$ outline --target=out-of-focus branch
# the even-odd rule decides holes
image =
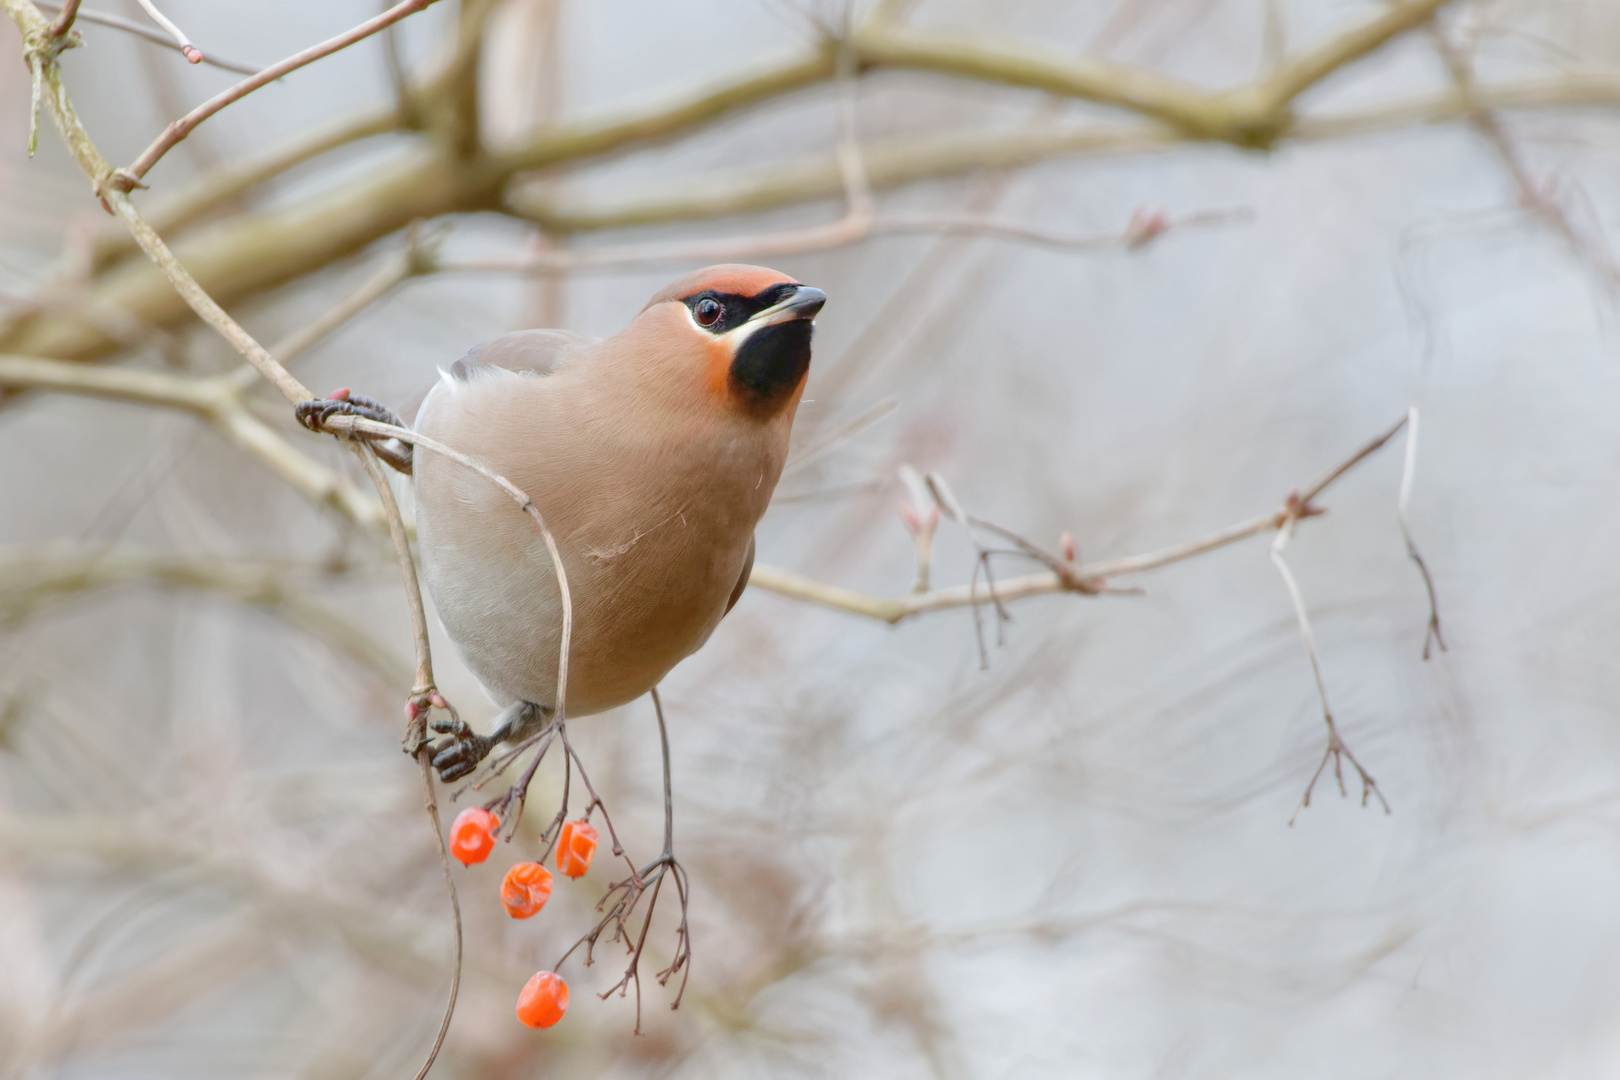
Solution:
[[[144,552],[121,548],[68,548],[57,545],[0,551],[0,619],[15,621],[48,604],[102,590],[140,584],[213,593],[269,611],[291,624],[323,639],[377,673],[387,685],[404,690],[410,683],[411,673],[393,653],[362,628],[338,614],[299,596],[299,579],[309,577],[309,569],[281,560]]]
[[[1137,249],[1172,230],[1247,219],[1252,214],[1244,209],[1205,211],[1177,219],[1158,213],[1139,213],[1120,231],[1098,234],[1068,234],[968,215],[914,215],[875,220],[869,207],[853,205],[847,214],[833,222],[796,229],[688,243],[609,246],[580,249],[543,249],[518,259],[490,259],[442,262],[437,268],[443,272],[554,274],[653,266],[747,261],[830,250],[855,245],[877,236],[922,235],[978,236],[1078,252],[1117,248]]]
[[[49,84],[52,117],[76,161],[91,180],[95,191],[122,217],[140,245],[190,307],[234,347],[291,403],[309,399],[310,393],[210,297],[139,214],[125,192],[111,185],[112,173],[82,125],[63,87],[51,43],[41,37],[47,28],[37,10],[25,0],[0,0],[23,34],[28,61],[35,74]],[[418,679],[407,705],[407,745],[418,761],[425,791],[425,802],[451,902],[456,943],[453,988],[437,1036],[416,1078],[422,1080],[435,1061],[454,1011],[462,958],[460,911],[434,795],[428,741],[425,736],[427,711],[433,706],[451,708],[433,684],[425,618],[406,533],[386,478],[370,445],[353,445],[373,478],[402,570],[414,630]],[[568,617],[566,581],[553,539],[540,521],[557,568],[565,606],[563,653],[559,683],[566,677]],[[409,0],[390,11],[408,13],[433,0]],[[381,29],[391,18],[372,29]]]
[[[169,234],[193,224],[241,198],[245,193],[311,160],[352,143],[397,130],[401,123],[397,108],[370,107],[326,125],[315,125],[282,145],[256,155],[247,154],[166,193],[154,193],[152,206],[145,211],[146,218],[162,234]],[[97,236],[91,254],[91,269],[99,271],[118,259],[139,251],[127,229],[111,229]]]
[[[520,184],[510,189],[503,208],[545,228],[565,232],[603,230],[744,214],[841,195],[843,183],[836,155],[828,154],[769,165],[605,192],[592,188],[543,190]],[[868,180],[874,190],[892,189],[926,179],[958,175],[980,169],[1012,168],[1070,154],[1134,152],[1167,147],[1178,142],[1173,133],[1159,126],[1090,124],[1082,126],[1043,125],[1022,130],[986,129],[861,144],[859,149]]]
[[[886,24],[870,25],[854,33],[851,45],[864,63],[916,68],[1027,87],[1118,107],[1167,123],[1193,137],[1266,147],[1287,131],[1292,119],[1289,108],[1298,96],[1334,72],[1372,52],[1391,39],[1423,23],[1450,0],[1409,0],[1391,5],[1383,14],[1319,43],[1256,84],[1224,92],[1210,92],[1144,69],[1126,67],[1091,58],[1074,58],[1031,43],[1004,41],[954,32],[905,29]]]
[[[1469,121],[1496,152],[1516,191],[1520,207],[1556,234],[1577,258],[1588,265],[1612,288],[1620,283],[1620,266],[1603,244],[1582,235],[1555,196],[1551,187],[1536,180],[1498,113],[1476,99],[1474,77],[1470,61],[1439,27],[1432,27],[1430,37],[1447,69]]]
[[[215,96],[169,126],[131,165],[118,171],[109,183],[118,190],[127,192],[136,186],[158,160],[200,124],[221,110],[260,88],[298,69],[343,49],[431,5],[437,0],[403,0],[384,13],[343,33],[284,59]]]
[[[655,107],[544,128],[510,152],[467,157],[444,153],[443,143],[424,139],[419,152],[379,166],[361,177],[277,213],[241,215],[180,248],[209,294],[226,303],[319,268],[416,219],[497,206],[509,181],[526,172],[677,136],[738,110],[833,78],[838,46],[830,42],[704,91]],[[1244,145],[1263,145],[1293,130],[1290,103],[1304,90],[1430,14],[1444,0],[1413,0],[1302,55],[1262,83],[1229,91],[1165,90],[1177,84],[1150,73],[1129,71],[1126,89],[1107,92],[1110,101],[1157,121],[1144,132],[1110,133],[1101,142],[1110,147],[1173,142],[1192,131]],[[1094,69],[1014,43],[952,37],[876,24],[853,31],[844,43],[865,71],[895,66],[949,70],[970,77],[1092,97]],[[0,340],[9,351],[77,358],[94,357],[112,346],[103,333],[70,315],[40,314]],[[185,315],[149,268],[133,262],[99,280],[87,303],[110,302],[155,325],[170,325]],[[996,164],[1009,153],[1005,143],[958,154],[954,172]],[[1095,133],[1062,147],[1047,147],[1036,157],[1094,148]],[[205,180],[203,191],[245,191],[239,177]],[[751,209],[743,199],[714,211],[735,213]],[[388,110],[385,128],[398,124],[398,108]],[[873,183],[882,183],[881,163],[873,159]],[[661,219],[643,209],[638,220]]]
[[[448,234],[448,227],[425,232],[413,226],[408,235],[404,249],[388,261],[344,299],[273,346],[271,351],[285,366],[412,277],[433,272],[437,268],[436,251]],[[256,382],[259,373],[250,365],[245,365],[231,377],[238,388],[245,390]]]
[[[336,473],[303,453],[250,411],[242,395],[243,388],[233,376],[199,379],[118,368],[99,368],[65,362],[0,354],[0,387],[56,391],[187,411],[202,418],[266,466],[310,502],[331,507],[348,519],[368,529],[377,529],[384,523],[381,507]]]

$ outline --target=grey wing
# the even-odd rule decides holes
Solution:
[[[448,373],[452,379],[468,383],[478,378],[511,374],[528,374],[549,375],[586,349],[598,343],[599,339],[566,330],[536,329],[511,333],[474,347],[466,356],[452,364]]]
[[[447,368],[440,368],[440,378],[425,397],[416,414],[415,430],[430,435],[434,412],[449,407],[448,403],[460,397],[462,391],[491,379],[512,379],[550,375],[600,340],[567,330],[519,330],[477,346]]]
[[[726,607],[725,614],[729,614],[730,610],[735,606],[746,587],[750,578],[755,559],[755,539],[751,537],[741,574],[731,594]]]

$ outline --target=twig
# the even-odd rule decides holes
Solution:
[[[442,872],[452,908],[454,931],[454,957],[450,989],[437,1034],[414,1080],[422,1080],[431,1069],[444,1042],[458,998],[463,959],[463,933],[461,911],[439,815],[433,779],[431,745],[425,734],[429,708],[436,704],[450,708],[435,688],[427,626],[419,582],[404,525],[384,468],[371,446],[358,442],[353,445],[379,493],[395,549],[412,624],[416,663],[415,682],[407,709],[406,749],[417,761],[421,776],[425,807],[433,827]]]
[[[1620,285],[1620,267],[1601,240],[1593,241],[1582,235],[1553,194],[1550,186],[1537,183],[1499,115],[1476,99],[1473,74],[1469,62],[1451,42],[1439,26],[1430,26],[1430,36],[1452,80],[1468,120],[1496,152],[1515,189],[1520,207],[1547,227],[1561,239],[1577,259],[1588,264],[1602,279],[1605,286],[1612,291]]]
[[[663,986],[677,973],[685,972],[671,1009],[678,1009],[689,978],[690,942],[688,915],[690,892],[685,869],[673,855],[673,826],[671,757],[666,724],[656,686],[651,692],[659,727],[663,769],[665,824],[663,850],[659,857],[638,870],[631,862],[629,876],[610,885],[596,908],[606,914],[564,952],[552,969],[557,970],[582,945],[586,946],[585,965],[593,963],[593,949],[610,926],[614,929],[610,942],[624,941],[630,958],[620,981],[598,995],[604,1000],[617,991],[622,997],[633,984],[636,992],[636,1034],[641,1034],[641,989],[639,966],[666,873],[674,878],[681,905],[681,918],[677,930],[676,947],[670,964],[655,976]],[[644,895],[649,901],[633,944],[629,941],[628,923]],[[615,854],[623,854],[615,837]],[[601,805],[593,793],[593,805]]]
[[[110,14],[88,9],[79,9],[76,13],[77,19],[138,35],[149,41],[178,52],[183,50],[171,37],[144,25]],[[210,52],[199,52],[201,63],[242,74],[252,75],[261,70],[263,66],[225,59]],[[80,8],[77,0],[65,6],[36,0],[36,6],[47,11],[62,11],[56,25],[61,25],[71,9]]]
[[[573,618],[573,609],[567,575],[556,541],[540,512],[528,495],[475,457],[456,450],[427,436],[404,428],[359,417],[338,415],[325,420],[324,426],[335,431],[344,431],[376,437],[397,439],[443,455],[484,476],[503,490],[524,513],[528,514],[542,534],[557,579],[562,610],[562,622],[558,661],[557,692],[553,722],[560,725],[566,720],[566,699]]]
[[[51,545],[0,549],[0,622],[14,622],[53,602],[102,590],[135,585],[205,591],[266,610],[287,623],[324,640],[377,673],[390,688],[404,689],[411,684],[412,672],[401,664],[395,653],[370,636],[369,632],[330,610],[303,598],[297,586],[298,566],[272,559],[147,552],[120,547]]]
[[[390,259],[343,300],[272,346],[271,351],[284,366],[290,363],[408,279],[434,271],[437,251],[450,230],[446,225],[426,232],[414,225],[407,233],[405,248],[396,256]],[[255,383],[259,377],[252,365],[246,365],[229,377],[237,388],[244,390]]]
[[[186,35],[156,7],[152,0],[136,0],[150,17],[172,37],[188,61],[193,64],[199,63],[203,58],[202,52],[194,46]]]
[[[1442,634],[1435,586],[1430,572],[1411,535],[1408,513],[1416,465],[1419,415],[1417,406],[1413,406],[1408,413],[1406,446],[1397,509],[1398,523],[1409,557],[1417,566],[1424,582],[1430,610],[1421,657],[1426,661],[1431,657],[1431,642],[1438,645],[1442,652],[1448,650]]]
[[[998,646],[1004,643],[1004,625],[1012,618],[997,590],[990,559],[992,553],[979,539],[974,526],[974,520],[967,514],[942,476],[932,471],[924,475],[927,487],[940,507],[963,529],[976,553],[974,568],[969,587],[969,598],[976,598],[978,577],[982,571],[985,578],[988,596],[995,609]],[[974,599],[971,605],[982,669],[989,669],[989,659],[983,636],[982,618],[979,603]]]
[[[410,92],[409,83],[400,54],[397,29],[392,25],[382,30],[381,39],[385,70],[392,88],[398,112],[405,120],[405,126],[414,127],[419,121]],[[387,0],[382,0],[382,6],[385,11],[389,5]]]
[[[913,540],[915,574],[911,592],[915,595],[925,594],[929,589],[930,583],[933,541],[940,518],[939,507],[919,471],[909,464],[902,464],[898,470],[898,475],[907,492],[909,502],[903,499],[899,508],[902,522]]]
[[[370,530],[384,525],[381,506],[358,491],[347,479],[300,451],[248,409],[234,375],[199,379],[121,368],[97,367],[74,363],[0,354],[0,388],[43,389],[182,410],[198,416],[235,444],[267,466],[298,493],[315,504],[329,506],[349,520]]]
[[[471,160],[428,152],[385,165],[285,210],[242,215],[198,240],[192,262],[209,268],[205,286],[227,303],[351,253],[414,219],[488,207],[516,174],[593,157],[684,132],[732,112],[832,78],[836,73],[833,47],[810,50],[702,92],[662,100],[656,107],[543,127],[516,149]],[[896,144],[881,163],[872,148],[861,149],[873,185],[1035,161],[1061,154],[1173,145],[1184,137],[1158,123],[1024,132],[967,132]],[[1221,133],[1241,142],[1275,127],[1278,114],[1298,93],[1422,19],[1438,0],[1398,5],[1385,16],[1346,31],[1305,54],[1266,82],[1202,96],[1237,118]],[[704,177],[697,205],[670,206],[659,191],[623,219],[632,224],[719,213],[737,213],[807,198],[805,186],[825,192],[841,186],[835,162],[822,171],[796,162],[777,171],[773,187],[751,194]],[[28,326],[26,333],[7,337],[0,347],[61,356],[85,357],[108,349],[106,336],[65,312]],[[935,55],[928,66],[987,81],[1010,81],[997,69]],[[393,107],[360,118],[357,137],[399,127],[398,109]],[[131,314],[167,326],[184,312],[143,298]],[[215,206],[222,191],[239,192],[254,179],[232,174],[202,187]],[[1612,103],[1617,88],[1604,80],[1582,80],[1580,92]],[[1424,107],[1455,116],[1454,96],[1427,101]],[[1354,122],[1411,124],[1415,120],[1400,111],[1393,119]],[[1546,87],[1538,85],[1524,91],[1537,101],[1547,99]],[[547,223],[540,214],[541,224],[566,231],[575,227],[565,219]],[[872,56],[860,55],[869,72],[885,66]],[[1018,43],[999,43],[995,49],[1017,55]],[[1304,130],[1289,117],[1282,134]],[[298,160],[307,160],[311,144],[296,148]],[[281,164],[273,163],[258,176],[275,175]],[[154,295],[130,284],[129,295]],[[1126,69],[1134,86],[1136,69]]]
[[[1359,762],[1341,737],[1331,711],[1318,657],[1314,635],[1302,594],[1283,554],[1306,504],[1299,502],[1300,512],[1288,517],[1270,547],[1270,556],[1287,588],[1309,660],[1328,732],[1328,743],[1321,761],[1308,784],[1301,802],[1289,820],[1291,826],[1300,812],[1309,806],[1314,787],[1331,760],[1341,796],[1347,794],[1343,774],[1343,761],[1348,760],[1358,774],[1362,786],[1361,805],[1366,806],[1370,796],[1376,795],[1386,814],[1390,813],[1389,805],[1373,778]]]
[[[1252,536],[1280,529],[1293,516],[1311,516],[1319,511],[1308,505],[1332,483],[1391,439],[1407,423],[1404,417],[1393,428],[1358,449],[1305,489],[1309,496],[1296,495],[1273,512],[1238,523],[1203,537],[1142,554],[1075,565],[1066,579],[1053,571],[999,580],[993,590],[975,585],[932,589],[892,598],[858,593],[774,567],[755,565],[749,584],[781,595],[894,624],[920,614],[992,602],[998,597],[1004,602],[1053,593],[1078,591],[1073,582],[1100,584],[1115,577],[1147,571],[1207,553]],[[1290,510],[1290,503],[1297,501],[1302,509]]]
[[[68,0],[60,6],[60,13],[57,19],[49,28],[49,35],[53,38],[59,38],[68,32],[72,27],[77,16],[80,5],[80,0]],[[48,5],[40,4],[39,6],[48,10],[55,5]]]
[[[384,13],[342,34],[288,57],[222,92],[173,123],[129,167],[119,170],[110,185],[125,193],[138,185],[152,166],[200,124],[234,102],[293,71],[351,45],[429,6],[438,0],[404,0]]]
[[[143,249],[158,264],[181,297],[291,401],[306,400],[311,395],[198,285],[138,212],[125,192],[107,184],[111,171],[85,131],[63,88],[58,71],[43,44],[30,44],[28,54],[50,83],[52,115],[74,157],[106,202],[115,207]],[[375,483],[402,571],[407,598],[410,602],[417,657],[417,685],[407,708],[413,750],[423,774],[427,803],[446,880],[452,884],[452,903],[457,942],[452,992],[439,1033],[417,1080],[431,1068],[453,1015],[455,992],[459,987],[461,952],[460,915],[433,793],[425,729],[427,703],[450,707],[433,686],[426,623],[405,530],[389,486],[371,447],[355,445]],[[29,41],[37,41],[43,27],[40,15],[26,0],[0,0]]]

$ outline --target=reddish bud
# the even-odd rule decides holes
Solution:
[[[535,974],[521,991],[516,1008],[517,1017],[522,1023],[533,1028],[544,1028],[552,1026],[560,1020],[567,1010],[569,993],[566,983],[554,972],[543,971]]]
[[[203,54],[194,46],[188,44],[182,47],[183,54],[188,61],[193,64],[197,64],[201,62],[203,58]]]
[[[547,902],[552,890],[553,877],[543,866],[530,860],[513,865],[503,879],[500,894],[502,903],[509,915],[516,919],[526,919],[538,913]]]
[[[495,843],[493,834],[500,824],[496,816],[483,808],[470,807],[461,811],[454,820],[450,829],[449,844],[450,853],[465,866],[482,862],[487,858]]]
[[[1072,563],[1076,558],[1076,545],[1072,534],[1065,530],[1060,534],[1059,543],[1061,554],[1065,560]]]
[[[351,392],[350,388],[342,387],[329,394],[326,400],[345,401],[349,400]]]
[[[560,872],[572,878],[577,878],[585,874],[588,870],[598,843],[599,833],[585,820],[567,822],[561,827],[556,850],[556,864]]]
[[[1165,212],[1140,208],[1133,211],[1125,232],[1125,240],[1128,248],[1138,248],[1150,242],[1170,228],[1171,223]]]

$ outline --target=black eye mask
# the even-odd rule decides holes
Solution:
[[[769,287],[752,296],[745,296],[705,289],[681,300],[692,311],[694,319],[704,329],[717,335],[740,326],[757,313],[779,303],[801,287],[795,283],[784,282]],[[699,307],[705,300],[719,304],[720,312],[713,322],[705,324],[699,316]]]

